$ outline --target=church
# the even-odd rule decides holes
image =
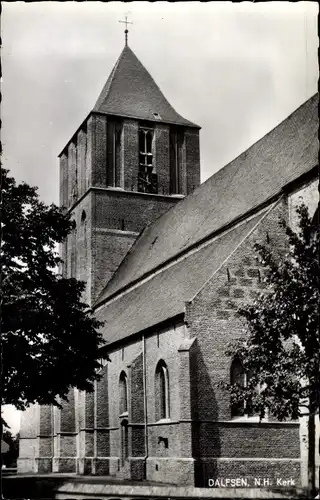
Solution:
[[[238,308],[254,299],[266,286],[253,249],[254,242],[268,242],[280,246],[284,236],[278,222],[279,216],[285,217],[294,226],[296,222],[294,207],[302,197],[314,215],[318,205],[317,167],[318,161],[318,96],[312,97],[263,138],[200,185],[199,126],[177,113],[126,42],[94,107],[60,153],[60,204],[72,212],[76,226],[61,248],[64,275],[86,281],[85,300],[99,320],[104,321],[103,332],[110,361],[105,363],[93,394],[71,390],[68,402],[60,409],[34,405],[23,413],[20,442],[19,472],[90,474],[181,485],[208,486],[208,481],[242,480],[249,484],[255,478],[291,478],[297,486],[306,482],[306,454],[303,446],[304,424],[296,421],[280,422],[270,417],[261,423],[256,416],[244,416],[241,408],[231,406],[230,397],[219,382],[229,382],[240,367],[225,354],[228,343],[245,335],[236,313]]]

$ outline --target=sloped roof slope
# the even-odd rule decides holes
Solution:
[[[103,306],[95,312],[95,317],[99,320],[106,322],[102,330],[103,336],[109,344],[123,339],[184,312],[185,302],[191,299],[222,264],[225,260],[248,235],[264,216],[265,211],[228,231],[210,243],[159,273],[155,275],[148,280]]]
[[[118,270],[97,299],[97,304],[106,299],[123,288],[194,244],[260,205],[280,192],[282,188],[316,166],[318,162],[318,95],[315,95],[269,133],[238,157],[211,177],[191,194],[172,208],[144,230],[123,261]]]
[[[98,112],[145,120],[158,121],[192,127],[200,128],[193,123],[187,120],[177,113],[167,100],[149,73],[129,47],[125,46],[108,79],[93,109],[94,112]],[[156,119],[153,113],[157,113],[162,119]]]

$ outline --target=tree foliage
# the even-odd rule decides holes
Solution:
[[[298,224],[298,232],[294,231],[284,220],[280,221],[286,237],[286,253],[276,251],[270,244],[265,246],[256,243],[255,248],[258,254],[258,259],[266,271],[267,293],[262,294],[252,303],[241,308],[238,313],[245,321],[247,333],[243,339],[230,348],[227,354],[241,358],[245,371],[250,374],[246,388],[236,384],[229,386],[234,404],[246,402],[248,407],[263,418],[267,409],[274,416],[280,420],[288,419],[296,419],[302,414],[315,414],[319,408],[320,396],[319,372],[320,367],[319,304],[319,238],[318,223],[312,220],[305,205],[297,206]]]
[[[66,279],[57,272],[62,262],[56,250],[57,244],[63,242],[73,227],[71,215],[54,205],[47,206],[38,198],[37,189],[24,183],[17,185],[14,178],[10,177],[7,170],[1,169],[2,183],[1,222],[2,235],[1,248],[1,292],[2,298],[1,317],[2,367],[2,404],[14,404],[20,410],[32,403],[59,405],[59,398],[66,399],[70,387],[91,391],[95,379],[99,378],[97,371],[101,365],[99,361],[102,357],[100,349],[104,342],[98,330],[102,324],[91,316],[87,306],[81,299],[85,284],[74,279]]]

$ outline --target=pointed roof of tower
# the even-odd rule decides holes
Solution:
[[[122,51],[92,111],[97,112],[145,120],[161,122],[200,128],[199,126],[187,120],[177,113],[167,100],[149,73],[130,48],[126,45]]]

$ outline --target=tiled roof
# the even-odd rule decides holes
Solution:
[[[283,187],[306,173],[318,164],[318,96],[316,94],[273,130],[225,167],[212,176],[193,193],[180,202],[144,230],[123,261],[118,270],[98,298],[97,304],[143,276],[186,249],[270,199],[281,191]],[[163,288],[159,288],[162,294]]]
[[[159,88],[149,73],[129,47],[125,46],[108,79],[92,111],[146,120],[176,124],[192,127],[199,127],[193,123],[185,119],[176,112],[164,96]],[[157,113],[158,119],[153,113]]]
[[[262,219],[264,212],[225,233],[206,246],[164,270],[125,294],[105,305],[95,312],[95,318],[106,322],[102,330],[103,336],[109,344],[123,339],[184,312],[185,302],[191,299],[197,292],[222,264],[225,260],[247,236],[254,227]]]

